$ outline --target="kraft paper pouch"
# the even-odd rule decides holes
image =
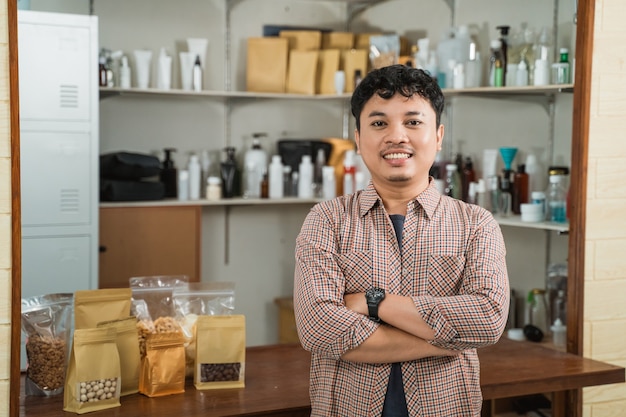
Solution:
[[[121,375],[121,388],[120,395],[123,396],[138,392],[139,380],[139,376],[141,361],[138,338],[137,319],[133,316],[125,319],[98,323],[97,328],[112,328],[116,330],[116,343],[120,359]]]
[[[284,93],[286,90],[286,85],[288,61],[288,39],[277,37],[268,37],[266,38],[248,38],[247,45],[246,84],[247,91],[256,92],[265,92]]]
[[[64,401],[63,410],[81,414],[120,406],[120,395],[121,379],[120,362],[116,342],[116,330],[112,328],[75,329],[73,343],[64,391]]]
[[[240,388],[245,386],[245,355],[246,351],[245,344],[245,315],[233,315],[231,316],[199,316],[196,329],[197,333],[196,367],[194,375],[194,385],[198,390],[207,389]]]
[[[321,47],[321,43],[322,35],[320,31],[302,30],[283,30],[279,32],[279,37],[286,38],[289,42],[289,50],[297,50],[306,51],[319,50]]]
[[[184,339],[182,333],[163,333],[149,335],[146,341],[146,355],[142,362],[140,375],[139,392],[149,397],[155,397],[181,393],[185,392],[185,358]]]
[[[351,32],[338,32],[334,31],[332,32],[326,32],[322,34],[322,49],[352,49],[354,46],[354,34]]]
[[[316,82],[317,66],[319,51],[304,51],[294,50],[289,52],[289,66],[287,88],[287,93],[304,94],[315,94],[316,88]]]
[[[131,304],[131,288],[119,288],[117,289],[109,289],[87,290],[76,291],[74,295],[74,311],[75,329],[95,328],[99,322],[122,319],[130,316]]]
[[[340,49],[326,49],[319,51],[316,90],[317,94],[335,94],[335,89],[334,78],[335,74],[340,68]]]
[[[354,92],[354,75],[356,70],[360,70],[363,78],[367,74],[369,66],[368,65],[369,61],[368,52],[366,49],[353,49],[343,52],[343,66],[346,76],[346,92]]]

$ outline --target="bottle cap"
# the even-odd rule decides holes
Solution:
[[[207,183],[211,185],[216,185],[221,184],[221,180],[219,177],[211,176],[207,178]]]
[[[281,156],[279,155],[273,155],[272,158],[272,163],[274,164],[278,164],[282,163],[281,160]]]
[[[446,170],[449,171],[454,171],[458,169],[458,166],[455,164],[447,164],[446,166]]]
[[[561,318],[556,318],[552,326],[551,325],[551,330],[554,332],[558,331],[562,331],[566,330],[566,326],[564,325],[560,319]]]
[[[500,49],[502,45],[502,44],[501,40],[497,39],[493,39],[492,41],[491,39],[490,45],[491,49]]]
[[[545,199],[545,193],[542,191],[534,191],[532,192],[531,193],[531,199],[536,200]]]

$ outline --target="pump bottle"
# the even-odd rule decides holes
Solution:
[[[508,62],[508,37],[510,26],[504,25],[495,27],[500,31],[500,37],[499,39],[501,43],[502,58],[503,62],[502,61],[504,71],[503,80],[506,80],[506,73]],[[507,85],[504,82],[503,85]]]
[[[498,39],[493,39],[490,44],[490,52],[491,50],[489,73],[489,85],[493,87],[500,87],[504,86],[504,82],[505,76],[504,72],[505,70],[505,62],[503,58],[502,47],[502,42]]]
[[[223,198],[231,198],[240,195],[240,174],[235,157],[235,153],[236,149],[233,147],[226,147],[225,150],[226,154],[226,158],[220,165],[222,184],[222,192]]]
[[[129,65],[127,56],[123,55],[121,59],[120,74],[120,87],[126,89],[131,87],[131,70]]]
[[[178,180],[177,168],[176,168],[173,160],[171,154],[177,150],[173,148],[164,148],[165,158],[162,164],[162,168],[160,174],[160,181],[164,184],[165,190],[165,198],[176,198],[178,194],[177,186]]]

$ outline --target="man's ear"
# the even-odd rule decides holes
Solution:
[[[442,147],[442,143],[443,141],[445,129],[443,123],[442,125],[441,123],[437,129],[437,151],[441,151]]]
[[[358,129],[355,129],[354,133],[356,148],[357,148],[356,151],[357,154],[360,154],[360,138]]]

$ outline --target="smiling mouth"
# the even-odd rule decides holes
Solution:
[[[407,153],[391,153],[383,156],[383,158],[387,160],[402,159],[407,159],[411,157],[411,155]]]

